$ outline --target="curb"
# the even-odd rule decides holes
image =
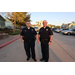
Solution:
[[[13,42],[19,39],[20,37],[17,38],[12,40],[8,42],[1,45],[0,44],[0,49]]]

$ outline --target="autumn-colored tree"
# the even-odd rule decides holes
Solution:
[[[64,23],[61,25],[66,25]]]
[[[57,30],[59,28],[60,30],[61,26],[56,26]]]
[[[20,25],[20,29],[21,31],[21,26],[25,26],[26,25],[26,21],[29,21],[27,20],[31,21],[30,18],[30,14],[27,14],[27,12],[17,12],[16,23],[19,27]],[[18,17],[19,17],[19,18],[18,19]]]
[[[73,21],[72,21],[73,25],[75,22]]]
[[[7,14],[7,18],[9,18],[12,22],[13,23],[14,23],[13,33],[14,31],[15,33],[16,25],[20,26],[20,30],[21,30],[21,26],[24,26],[27,20],[30,20],[31,22],[30,18],[30,14],[29,14],[26,12],[8,12]]]
[[[31,28],[33,26],[31,23]]]

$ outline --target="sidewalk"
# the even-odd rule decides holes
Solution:
[[[9,37],[8,38],[0,39],[0,45],[1,45],[14,39],[20,36],[20,34],[16,35],[9,35]]]

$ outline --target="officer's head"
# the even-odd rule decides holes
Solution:
[[[30,21],[27,21],[26,24],[27,27],[30,27]]]
[[[47,25],[47,21],[45,19],[43,22],[43,26],[46,27]]]

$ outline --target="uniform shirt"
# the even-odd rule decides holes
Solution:
[[[25,29],[24,27],[20,35],[25,37],[23,38],[26,40],[30,40],[35,39],[35,36],[37,33],[34,28],[30,27],[29,30],[26,26]]]
[[[49,39],[50,35],[53,35],[52,29],[50,27],[46,26],[44,29],[44,27],[40,28],[39,32],[40,38],[41,39]]]

